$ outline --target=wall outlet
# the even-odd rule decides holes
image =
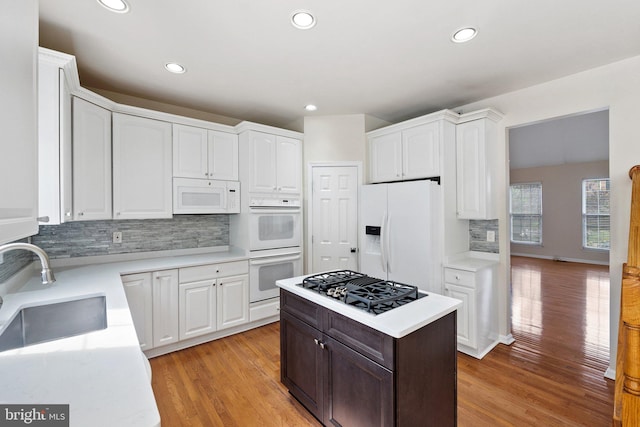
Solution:
[[[487,236],[486,238],[487,242],[495,242],[495,231],[491,230],[488,230],[487,232]]]
[[[113,232],[113,243],[122,243],[122,232]]]

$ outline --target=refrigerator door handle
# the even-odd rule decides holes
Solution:
[[[380,244],[381,260],[383,272],[387,273],[387,262],[385,250],[386,250],[386,242],[385,233],[387,217],[387,213],[385,210],[382,220],[381,224],[382,228],[380,235]]]
[[[391,215],[388,215],[386,219],[386,237],[385,239],[386,247],[385,251],[387,260],[387,265],[388,273],[391,273],[392,259],[391,253],[390,234],[391,219]]]

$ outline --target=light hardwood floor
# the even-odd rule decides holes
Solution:
[[[458,426],[610,426],[611,420],[614,382],[602,376],[608,365],[608,323],[609,280],[607,267],[512,257],[513,303],[513,335],[517,342],[509,346],[500,344],[481,361],[458,353]],[[251,331],[152,359],[153,387],[164,426],[321,426],[279,383],[279,324],[275,323]]]

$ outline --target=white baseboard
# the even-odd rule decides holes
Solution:
[[[528,257],[532,258],[553,260],[557,261],[572,262],[589,264],[600,265],[604,265],[608,266],[609,262],[598,261],[573,258],[558,257],[552,256],[532,254],[511,252],[510,256],[515,256]]]
[[[616,373],[615,369],[608,367],[604,374],[604,377],[615,381],[616,377]]]
[[[499,342],[506,345],[510,345],[515,342],[515,340],[511,333],[507,335],[500,335],[499,338]]]

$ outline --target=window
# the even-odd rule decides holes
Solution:
[[[511,228],[511,242],[515,243],[534,244],[542,245],[542,183],[520,183],[510,185],[510,206]]]
[[[610,181],[607,177],[602,179],[583,179],[582,192],[583,247],[586,248],[608,250],[610,247]]]

